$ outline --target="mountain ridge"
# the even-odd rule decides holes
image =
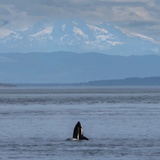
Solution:
[[[123,31],[118,27],[105,23],[100,25],[86,24],[83,20],[79,19],[67,19],[63,20],[58,20],[51,24],[47,24],[38,22],[29,28],[25,30],[10,30],[4,35],[0,35],[0,48],[1,52],[25,52],[23,53],[32,52],[52,52],[59,51],[64,50],[62,51],[77,52],[98,52],[113,55],[137,55],[156,54],[160,54],[160,42],[150,37],[136,33],[127,33]]]
[[[157,68],[160,68],[160,56],[156,55],[133,56],[119,56],[102,54],[93,52],[79,54],[81,53],[67,52],[55,52],[47,53],[5,53],[4,54],[0,53],[0,82],[11,83],[75,83],[86,82],[95,80],[110,79],[122,79],[128,77],[151,77],[160,76],[160,70]]]

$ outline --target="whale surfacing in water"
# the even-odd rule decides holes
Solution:
[[[83,129],[80,122],[78,121],[75,127],[74,126],[73,136],[73,140],[90,140],[84,136],[83,133]]]

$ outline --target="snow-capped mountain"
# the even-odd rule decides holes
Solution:
[[[22,31],[5,29],[0,27],[0,52],[50,52],[64,50],[64,51],[85,52],[99,52],[109,54],[128,55],[132,55],[136,54],[140,55],[151,54],[156,54],[160,53],[160,43],[152,38],[142,35],[136,33],[130,33],[124,32],[120,29],[114,26],[107,24],[98,25],[86,24],[84,21],[75,19],[77,20],[57,20],[53,25],[49,25],[41,23],[38,23],[31,27],[27,29]]]

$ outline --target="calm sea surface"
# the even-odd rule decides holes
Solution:
[[[138,87],[136,88],[132,87],[84,88],[76,88],[0,88],[0,160],[72,160],[99,160],[103,159],[112,160],[159,160],[160,156],[160,87]],[[84,135],[90,139],[89,141],[66,141],[66,139],[72,137],[73,129],[78,120],[80,121],[84,130]]]

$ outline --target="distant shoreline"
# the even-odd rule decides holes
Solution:
[[[9,87],[16,87],[17,85],[16,84],[4,83],[0,83],[0,88],[2,88],[6,87],[4,88]]]
[[[9,84],[4,83],[0,83],[0,87],[60,87],[58,86],[63,87],[81,87],[85,86],[87,87],[91,86],[97,87],[95,86],[100,87],[111,86],[160,86],[160,77],[148,77],[142,78],[136,77],[132,77],[130,78],[121,79],[103,80],[91,81],[87,82],[75,83],[25,83],[13,84],[7,83]]]

